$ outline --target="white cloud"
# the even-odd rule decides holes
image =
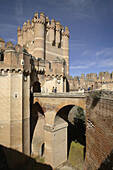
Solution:
[[[80,41],[72,40],[70,40],[70,48],[71,50],[76,48],[77,49],[87,48],[88,45],[84,42]]]
[[[17,25],[9,24],[5,23],[7,24],[2,24],[1,22],[0,29],[0,35],[4,35],[4,37],[7,37],[8,35],[8,37],[12,35],[13,35],[14,31],[18,30],[17,29]]]
[[[0,26],[0,32],[1,30],[2,29],[17,29],[17,25],[4,23],[1,23]]]
[[[81,56],[85,56],[86,55],[90,53],[88,52],[90,51],[86,50],[82,52]]]
[[[113,57],[113,47],[111,48],[106,48],[100,51],[96,52],[96,56],[102,56],[102,55],[106,57],[109,56],[111,56],[112,55]]]
[[[10,41],[12,42],[15,43],[17,42],[16,39],[10,38],[11,37],[4,39],[7,41],[5,42]]]
[[[19,24],[19,25],[23,24],[24,20],[23,15],[23,9],[22,0],[16,0],[15,9],[16,18]]]
[[[69,0],[69,2],[73,4],[77,7],[80,5],[84,5],[82,4],[86,3],[86,0]]]
[[[98,67],[112,67],[113,65],[113,58],[107,58],[109,59],[105,59],[101,60],[98,64]]]
[[[91,67],[95,65],[97,63],[93,62],[84,63],[86,62],[83,63],[79,65],[71,66],[70,69],[86,69]]]

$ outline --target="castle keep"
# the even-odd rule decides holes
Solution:
[[[65,30],[58,20],[57,22],[53,19],[50,21],[48,17],[47,17],[42,13],[38,14],[37,12],[34,16],[30,24],[30,20],[29,20],[23,24],[23,28],[18,27],[18,44],[19,44],[25,48],[32,56],[35,56],[35,67],[36,71],[38,71],[40,81],[42,90],[44,92],[50,92],[52,91],[52,87],[57,87],[58,92],[66,92],[66,78],[69,74],[69,31],[68,27],[65,27]]]

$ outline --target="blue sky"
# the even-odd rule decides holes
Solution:
[[[113,0],[14,0],[8,1],[10,0],[1,1],[0,20],[0,35],[6,42],[10,40],[15,44],[17,43],[17,27],[20,26],[22,27],[23,23],[28,19],[32,19],[35,12],[44,12],[46,16],[50,19],[54,19],[59,21],[64,26],[68,26],[70,30],[70,75],[74,76],[81,75],[82,73],[86,74],[91,73],[98,73],[101,71],[109,71],[109,72],[113,71]]]

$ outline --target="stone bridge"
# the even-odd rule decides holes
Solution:
[[[34,93],[34,103],[38,102],[42,108],[44,112],[46,124],[49,124],[54,125],[55,117],[58,111],[64,107],[70,105],[74,106],[78,106],[84,109],[85,111],[86,109],[86,94],[84,93],[75,93],[77,94],[71,93],[48,93],[50,94],[44,93],[46,94],[42,93],[43,94],[39,93]]]
[[[67,129],[68,123],[63,120],[67,120],[66,116],[68,116],[68,112],[75,106],[78,106],[86,110],[86,94],[82,93],[47,93],[34,93],[34,104],[33,115],[36,111],[39,116],[38,117],[38,122],[35,128],[35,129],[32,142],[32,148],[33,154],[37,154],[42,155],[41,150],[42,150],[41,145],[42,147],[44,143],[45,144],[44,148],[44,152],[45,162],[51,165],[53,166],[51,167],[56,167],[67,160]],[[60,111],[61,116],[59,117],[57,116]],[[64,117],[62,116],[66,117],[64,119],[60,119]]]
[[[45,144],[44,148],[44,152],[45,162],[51,165],[53,166],[51,167],[56,167],[67,160],[67,129],[68,123],[65,121],[67,114],[72,107],[77,106],[81,107],[82,108],[86,111],[86,94],[84,93],[47,93],[34,93],[33,97],[34,99],[34,106],[33,115],[36,111],[38,115],[38,124],[36,125],[33,137],[32,144],[32,148],[33,154],[37,154],[42,155],[41,150],[42,150],[41,146]],[[60,111],[61,111],[61,118],[57,116]],[[60,119],[64,117],[66,117],[64,119]]]
[[[108,161],[108,166],[112,167],[113,165],[112,156],[113,158],[113,123],[112,125],[113,119],[113,103],[112,96],[106,95],[101,95],[97,91],[92,94],[84,93],[69,93],[55,94],[33,93],[33,104],[31,116],[31,130],[32,142],[31,147],[32,145],[32,151],[34,155],[37,154],[42,156],[44,151],[45,162],[49,164],[54,168],[67,160],[67,131],[68,123],[64,120],[67,120],[64,118],[68,111],[74,106],[78,106],[82,108],[86,111],[86,146],[85,169],[97,169],[102,167],[106,168],[107,164],[103,162],[107,159]],[[36,119],[36,114],[38,116]]]

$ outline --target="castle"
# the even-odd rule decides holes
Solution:
[[[0,144],[7,147],[12,148],[21,152],[27,155],[31,155],[30,151],[30,147],[33,149],[30,142],[33,132],[32,126],[34,126],[34,118],[32,122],[32,117],[33,93],[36,92],[51,93],[53,87],[56,88],[57,86],[57,93],[66,92],[67,90],[67,78],[66,78],[69,74],[69,31],[68,27],[63,27],[60,23],[55,21],[54,19],[50,21],[43,13],[38,14],[37,12],[31,22],[28,19],[27,23],[24,23],[23,28],[18,27],[17,33],[18,39],[18,44],[14,46],[10,41],[5,44],[4,40],[0,37],[0,105],[3,107],[0,107]],[[39,124],[42,125],[44,121],[44,117],[39,117]],[[40,126],[41,139],[43,136],[44,130]]]
[[[35,13],[35,14],[31,22],[29,20],[23,24],[22,30],[19,26],[17,32],[18,44],[14,46],[10,41],[5,44],[4,40],[0,37],[0,105],[3,107],[0,107],[0,144],[4,145],[10,148],[13,148],[27,155],[30,155],[30,133],[31,127],[30,123],[31,119],[32,97],[34,92],[43,93],[52,93],[52,87],[57,88],[57,93],[62,93],[66,92],[77,91],[82,88],[87,89],[93,85],[93,88],[98,89],[108,89],[113,90],[113,71],[110,75],[109,72],[100,72],[98,78],[96,73],[87,74],[86,79],[83,73],[80,78],[76,77],[73,78],[69,76],[69,28],[67,27],[64,28],[58,21],[56,22],[53,18],[50,22],[49,18],[44,15],[44,13]],[[39,116],[41,129],[45,121],[43,116]],[[43,130],[40,136],[43,135]]]

